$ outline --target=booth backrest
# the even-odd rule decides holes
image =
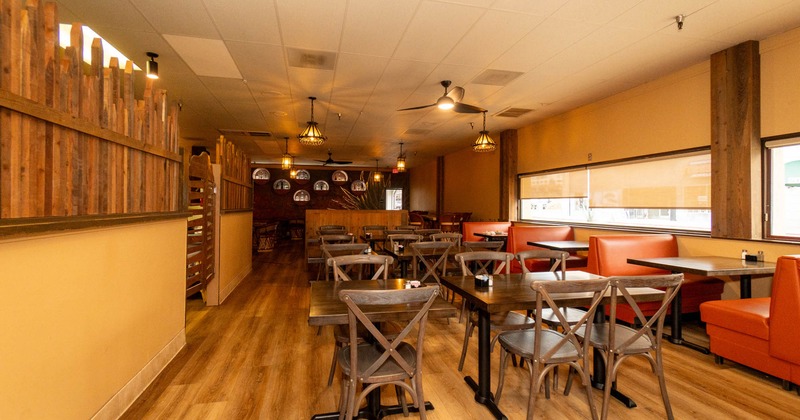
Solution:
[[[666,271],[627,263],[627,258],[643,258],[678,257],[677,239],[671,234],[656,234],[654,235],[609,235],[591,236],[589,242],[589,249],[587,267],[587,271],[598,275],[611,276],[652,275],[669,273]]]
[[[771,298],[769,326],[770,330],[769,351],[771,356],[800,365],[800,337],[797,333],[797,327],[800,323],[800,255],[786,255],[778,258],[776,270],[773,278]]]
[[[509,222],[474,222],[462,222],[462,241],[481,241],[485,238],[474,235],[476,233],[484,233],[488,231],[496,231],[507,232],[512,224]]]
[[[574,232],[571,226],[526,226],[514,225],[509,228],[508,233],[507,246],[506,251],[515,254],[522,251],[534,249],[542,249],[526,244],[530,241],[569,241],[574,240]],[[549,264],[545,261],[529,260],[527,264],[530,271],[545,271],[549,268]],[[523,272],[518,260],[512,261],[511,269],[513,273]]]

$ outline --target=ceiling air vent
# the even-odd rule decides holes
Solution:
[[[232,129],[220,129],[218,130],[222,135],[231,136],[259,137],[271,137],[273,133],[265,131],[240,130]]]
[[[517,118],[529,112],[533,111],[532,109],[520,108],[509,107],[493,115],[499,117],[504,117]]]
[[[472,83],[486,85],[505,86],[523,74],[522,72],[518,72],[501,70],[487,69],[470,82]]]
[[[403,134],[410,135],[424,135],[428,134],[432,131],[431,130],[421,129],[409,129]]]
[[[327,70],[333,70],[336,62],[337,54],[332,52],[308,50],[294,48],[286,48],[289,65],[293,67]]]

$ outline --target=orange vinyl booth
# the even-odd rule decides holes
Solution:
[[[544,249],[529,245],[526,242],[533,241],[574,241],[574,232],[572,226],[527,226],[515,225],[510,227],[508,231],[507,248],[507,252],[516,253],[527,250],[540,249]],[[536,259],[525,262],[530,271],[547,271],[551,265],[548,260],[534,260]],[[582,268],[586,266],[586,258],[578,255],[571,255],[567,260],[567,268]],[[518,260],[512,260],[511,273],[517,273],[523,272],[521,266]]]
[[[507,232],[512,223],[509,222],[462,222],[462,241],[481,241],[485,238],[478,236],[474,233],[484,233],[489,231],[496,232],[494,231]]]
[[[678,257],[677,239],[671,234],[657,234],[655,235],[603,235],[590,237],[587,267],[586,271],[603,276],[655,275],[669,273],[664,270],[626,263],[628,258],[645,258]],[[721,280],[716,278],[691,274],[686,274],[681,289],[681,314],[695,313],[699,311],[700,304],[706,301],[720,299],[724,284]],[[628,304],[619,304],[617,308],[617,319],[630,323],[636,322],[636,315]],[[660,302],[649,302],[639,304],[644,315],[649,316],[654,314],[660,306]]]
[[[719,365],[726,358],[782,379],[784,389],[791,390],[791,384],[800,385],[800,337],[797,333],[800,322],[800,255],[779,256],[773,279],[771,297],[733,300],[716,300],[703,303],[700,308],[702,321],[706,323],[707,332],[710,338],[710,350],[715,356],[715,360]],[[800,396],[800,386],[796,389]]]

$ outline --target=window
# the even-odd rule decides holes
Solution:
[[[385,196],[386,210],[402,210],[402,189],[385,189]]]
[[[767,201],[766,205],[767,223],[767,236],[777,238],[788,238],[795,239],[800,238],[800,214],[797,210],[800,206],[800,136],[798,137],[784,138],[765,141],[767,168]]]
[[[547,221],[710,231],[711,222],[710,205],[710,154],[706,151],[677,155],[640,159],[609,165],[600,165],[541,174],[520,176],[520,219]]]

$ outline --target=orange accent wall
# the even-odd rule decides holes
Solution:
[[[500,210],[499,172],[500,156],[499,151],[484,153],[476,153],[469,147],[445,156],[444,205],[444,212],[472,212],[471,221],[489,221],[498,219]]]
[[[427,163],[410,169],[409,168],[410,178],[410,210],[426,210],[435,214],[436,206],[436,158]]]

